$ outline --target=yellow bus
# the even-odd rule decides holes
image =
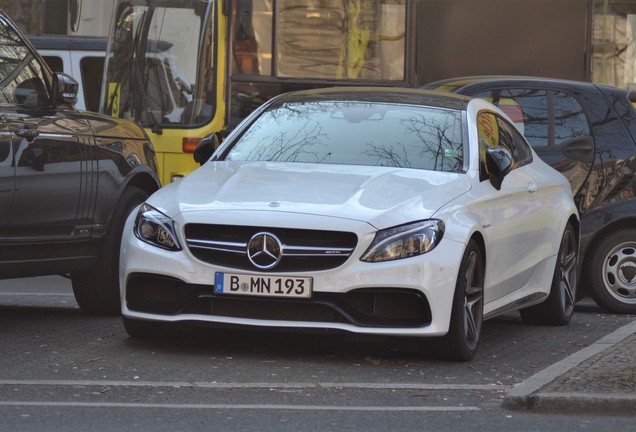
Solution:
[[[228,131],[262,102],[285,91],[335,85],[419,86],[435,80],[463,75],[490,74],[538,75],[585,80],[589,79],[589,58],[586,45],[591,0],[326,0],[116,0],[106,62],[100,112],[137,121],[147,129],[157,152],[161,180],[164,185],[186,174],[196,167],[192,154],[199,140],[210,133]]]

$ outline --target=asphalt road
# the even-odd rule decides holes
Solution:
[[[437,360],[433,354],[420,354],[414,341],[317,334],[298,334],[210,329],[149,340],[137,340],[127,337],[119,318],[86,316],[77,307],[68,281],[60,277],[0,281],[0,431],[112,431],[141,430],[166,431],[427,431],[513,430],[517,431],[632,430],[633,416],[548,415],[502,409],[501,399],[511,387],[629,322],[633,317],[605,313],[588,300],[579,304],[573,322],[566,328],[525,325],[514,314],[486,322],[479,352],[471,363],[454,363]]]

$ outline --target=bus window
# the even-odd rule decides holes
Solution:
[[[116,26],[114,30],[114,54],[108,58],[108,82],[104,110],[108,114],[132,119],[155,131],[160,131],[168,125],[184,126],[200,120],[199,116],[205,99],[205,82],[196,83],[206,75],[203,71],[210,64],[199,64],[203,59],[199,52],[204,16],[198,16],[196,6],[201,2],[174,2],[175,7],[152,6],[144,0],[132,2],[122,2],[116,10]],[[164,4],[171,5],[171,1]]]
[[[407,0],[317,0],[310,2],[295,0],[237,0],[233,15],[233,37],[231,62],[231,99],[228,125],[232,128],[263,102],[283,92],[333,85],[335,79],[340,84],[347,84],[353,81],[371,83],[391,81],[397,84],[405,83],[406,29]]]
[[[43,55],[42,57],[53,72],[64,72],[64,70],[63,61],[61,57],[55,56],[49,56]]]
[[[378,0],[360,0],[346,1],[320,0],[309,2],[294,0],[253,0],[251,11],[238,7],[234,17],[234,54],[233,75],[255,75],[312,79],[365,80],[394,80],[401,81],[405,79],[404,63],[406,44],[406,0],[397,0],[390,3]],[[244,21],[250,16],[252,21],[247,26]],[[239,2],[239,7],[246,2]]]
[[[233,0],[224,1],[198,0],[115,0],[114,12],[101,101],[101,112],[136,121],[146,128],[155,146],[163,185],[193,170],[194,162],[191,153],[199,140],[210,133],[231,129],[263,102],[285,91],[356,83],[407,85],[407,61],[407,39],[414,40],[413,31],[407,32],[407,10],[413,12],[416,3],[409,0]]]
[[[99,109],[99,91],[101,88],[104,64],[104,57],[91,57],[87,56],[80,59],[80,69],[81,77],[84,93],[85,105],[87,110],[97,112]]]

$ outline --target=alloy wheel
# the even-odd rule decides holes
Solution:
[[[559,287],[563,309],[566,315],[571,315],[575,306],[576,300],[577,274],[577,243],[575,235],[571,229],[566,231],[561,243],[559,260],[560,270],[560,276]]]
[[[603,277],[606,289],[611,296],[622,303],[636,304],[636,243],[632,242],[624,242],[611,249],[604,260],[603,271]]]
[[[472,250],[468,258],[468,264],[465,277],[465,285],[466,289],[465,294],[464,311],[464,327],[467,345],[471,350],[475,349],[479,340],[483,318],[483,286],[484,276],[482,260],[478,252]]]

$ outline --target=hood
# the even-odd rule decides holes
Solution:
[[[134,122],[90,112],[82,112],[81,114],[90,124],[94,134],[96,137],[109,138],[131,139],[148,140],[149,139],[143,128]]]
[[[5,107],[0,115],[0,130],[10,130],[8,124],[12,124],[13,128],[37,127],[41,132],[57,134],[64,133],[61,125],[71,128],[70,132],[77,135],[93,135],[97,137],[115,139],[150,140],[142,127],[133,122],[90,112],[78,112],[69,110],[62,115],[53,110],[41,110],[37,115],[9,107]],[[69,123],[64,119],[71,119],[73,123]]]
[[[255,162],[209,162],[179,181],[165,187],[153,196],[149,203],[172,217],[181,212],[256,211],[299,213],[367,222],[379,229],[412,221],[430,218],[442,206],[470,189],[470,181],[464,174],[427,171],[421,170],[365,166]]]

